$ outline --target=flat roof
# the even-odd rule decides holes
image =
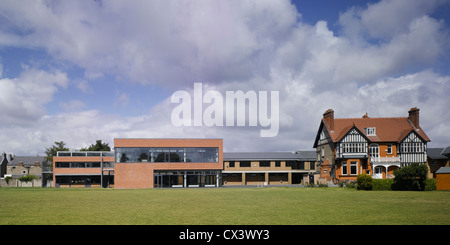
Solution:
[[[315,161],[315,151],[298,151],[296,152],[224,152],[223,157],[224,161],[228,160],[301,160],[305,161],[306,160],[310,160]]]

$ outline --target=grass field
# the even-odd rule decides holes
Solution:
[[[341,224],[352,225],[450,225],[450,192],[442,191],[420,192],[385,191],[361,191],[343,188],[327,188],[279,187],[277,188],[227,188],[195,189],[154,189],[132,190],[97,189],[7,188],[0,188],[0,225],[110,225],[220,225],[337,225]]]

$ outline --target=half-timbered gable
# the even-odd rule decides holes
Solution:
[[[348,131],[346,135],[336,144],[336,158],[341,158],[355,156],[360,155],[367,156],[368,144],[368,140],[361,131],[354,127]]]
[[[406,166],[412,163],[425,163],[427,158],[426,147],[426,141],[418,134],[413,130],[399,143],[398,152],[402,166]]]

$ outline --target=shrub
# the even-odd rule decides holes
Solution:
[[[26,175],[24,176],[23,176],[17,179],[19,180],[19,181],[28,183],[29,182],[35,179],[37,177],[33,175]]]
[[[392,187],[391,187],[394,181],[393,179],[373,179],[373,190],[392,190]]]
[[[352,189],[356,188],[356,182],[352,182],[354,181],[350,182],[347,182],[346,184],[346,188]]]
[[[425,182],[425,191],[431,191],[436,190],[436,179],[427,179]]]
[[[372,190],[373,186],[373,180],[371,176],[366,174],[361,174],[357,176],[357,189],[360,190]]]
[[[402,168],[394,172],[395,178],[392,187],[393,190],[406,190],[421,191],[425,190],[425,182],[427,178],[427,172],[428,170],[426,165],[417,163],[413,163],[410,165]]]
[[[5,182],[6,180],[7,185],[9,185],[9,181],[14,178],[10,177],[12,176],[9,176],[5,177]]]

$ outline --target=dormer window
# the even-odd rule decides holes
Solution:
[[[367,136],[376,136],[376,128],[374,127],[369,127],[364,129]]]

